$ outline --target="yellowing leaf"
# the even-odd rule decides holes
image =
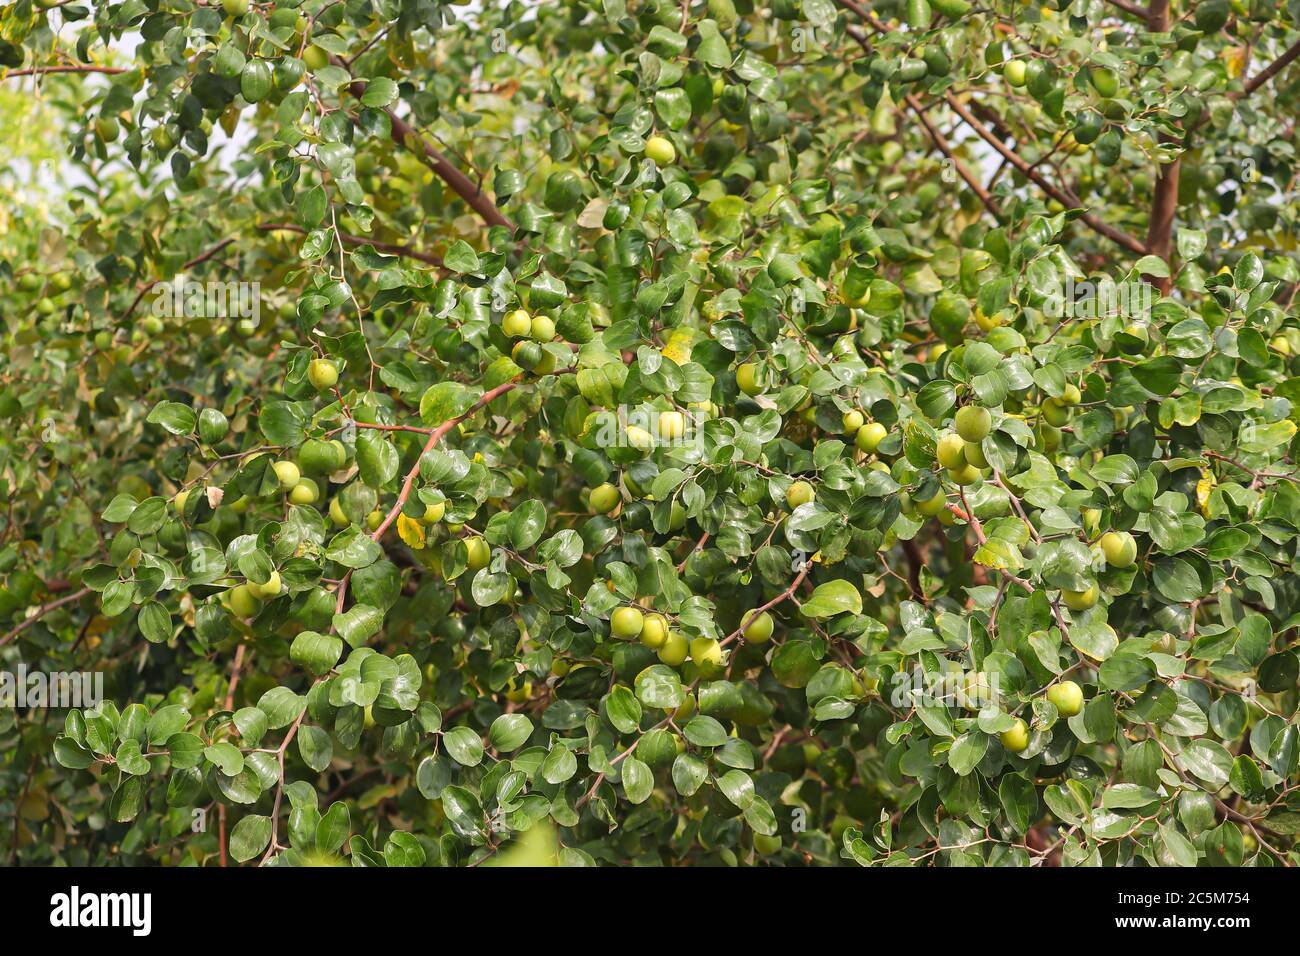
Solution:
[[[404,514],[400,514],[397,519],[396,525],[400,539],[410,547],[418,550],[423,548],[425,544],[425,529],[419,522],[408,517]]]

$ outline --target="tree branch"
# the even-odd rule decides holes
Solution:
[[[1107,2],[1119,9],[1143,20],[1148,19],[1148,10],[1126,0],[1107,0]]]
[[[129,71],[125,68],[90,65],[56,65],[52,66],[25,68],[5,72],[1,78],[6,79],[13,77],[32,75],[38,76],[46,74],[61,73],[88,74],[92,73],[111,74],[121,74]]]
[[[1041,188],[1048,196],[1067,208],[1075,208],[1078,204],[1077,199],[1049,181],[1024,159],[1004,145],[1000,139],[982,123],[949,91],[945,91],[944,98],[948,105],[982,138],[1028,179]],[[1098,233],[1137,255],[1146,254],[1146,247],[1141,241],[1125,232],[1104,222],[1091,213],[1085,213],[1080,220]],[[835,0],[840,6],[852,12],[876,32],[883,35],[889,33],[888,29],[880,20],[854,0]]]
[[[378,251],[402,257],[411,258],[438,267],[443,267],[443,261],[441,257],[407,246],[339,232],[339,236],[342,241],[352,246],[371,245]],[[294,224],[282,223],[263,223],[256,226],[259,231],[270,231],[285,230],[305,235],[306,230]]]
[[[1148,227],[1145,246],[1148,254],[1156,255],[1169,264],[1171,257],[1173,227],[1177,209],[1181,162],[1181,157],[1176,157],[1172,162],[1160,166]],[[1151,0],[1147,18],[1148,31],[1154,33],[1168,33],[1170,25],[1169,0]],[[1161,294],[1169,294],[1173,281],[1172,275],[1156,279]],[[1164,134],[1159,138],[1162,143],[1176,142],[1173,137]]]
[[[1258,88],[1266,83],[1297,58],[1300,54],[1300,41],[1299,40],[1258,74],[1245,83],[1244,95],[1249,95],[1255,92]]]
[[[805,559],[804,565],[789,587],[761,607],[750,612],[742,621],[742,625],[720,642],[720,646],[725,646],[740,636],[747,626],[761,614],[790,598],[807,577],[812,567],[812,560]]]
[[[391,137],[395,143],[413,152],[476,212],[489,225],[501,225],[513,231],[514,223],[500,212],[493,199],[451,162],[390,108],[385,108],[391,127]],[[367,85],[360,80],[350,83],[348,88],[353,97],[360,99]],[[345,64],[336,57],[331,57],[335,65],[346,68]],[[353,123],[358,122],[357,117],[353,116]]]
[[[15,638],[51,611],[68,604],[74,603],[91,592],[88,586],[83,588],[71,594],[40,606],[35,613],[0,638],[0,646],[4,645]]]
[[[949,106],[983,139],[1004,157],[1008,162],[1045,192],[1048,196],[1067,208],[1077,207],[1077,200],[1066,192],[1049,181],[1018,154],[1011,150],[950,92],[945,92],[944,97]],[[1146,255],[1146,246],[1138,239],[1107,223],[1090,213],[1084,213],[1079,219],[1096,232],[1137,255]]]

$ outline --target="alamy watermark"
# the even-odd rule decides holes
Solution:
[[[20,663],[16,672],[0,671],[0,708],[93,708],[102,702],[104,696],[103,671],[59,672],[29,671],[24,663]]]
[[[248,319],[260,321],[260,282],[226,282],[212,281],[200,282],[179,274],[172,281],[155,286],[152,313],[159,318],[195,317]]]
[[[79,886],[73,885],[68,892],[54,894],[50,899],[51,910],[49,920],[51,926],[57,928],[129,928],[136,937],[148,936],[151,932],[152,895],[148,892],[108,893],[82,892]]]
[[[892,707],[904,709],[920,706],[945,706],[956,705],[972,711],[978,711],[997,704],[1000,698],[1000,675],[996,672],[970,671],[946,671],[942,673],[927,673],[917,668],[910,671],[899,671],[893,675],[890,700]]]
[[[1047,316],[1058,319],[1097,319],[1119,316],[1136,319],[1148,319],[1159,294],[1154,286],[1142,280],[1126,280],[1119,282],[1105,276],[1079,281],[1069,275],[1063,285],[1058,282],[1052,283],[1042,310]]]

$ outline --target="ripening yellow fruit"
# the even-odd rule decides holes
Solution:
[[[1016,753],[1023,752],[1029,746],[1029,736],[1028,727],[1023,719],[1017,718],[1013,727],[1000,734],[1000,741],[1007,750]]]
[[[617,487],[609,482],[599,485],[591,491],[589,498],[589,507],[593,514],[607,514],[615,509],[621,500],[621,496]]]
[[[657,425],[660,437],[669,440],[681,439],[685,432],[685,420],[683,414],[677,410],[659,413]]]
[[[762,393],[766,388],[758,381],[756,365],[750,363],[745,363],[737,367],[736,374],[737,387],[748,396],[756,396]]]
[[[612,612],[610,620],[611,632],[615,637],[623,639],[631,639],[639,636],[645,622],[641,611],[633,607],[619,607]]]
[[[691,659],[697,663],[702,669],[712,669],[721,667],[723,658],[723,652],[718,640],[706,637],[698,637],[690,641],[689,647]]]
[[[1048,700],[1054,705],[1061,716],[1069,718],[1076,715],[1082,711],[1084,699],[1081,687],[1075,681],[1063,681],[1049,688],[1046,695]]]
[[[649,614],[644,616],[642,627],[639,636],[641,643],[650,648],[657,650],[665,645],[669,631],[667,619],[661,614]]]
[[[855,444],[858,449],[869,454],[874,452],[882,441],[887,437],[888,432],[884,425],[877,422],[871,422],[863,425],[857,432],[855,438]]]
[[[786,494],[787,504],[792,510],[815,499],[815,491],[810,483],[800,480],[791,484]]]
[[[278,460],[273,463],[273,468],[283,490],[290,491],[301,481],[301,473],[296,463],[285,460]]]
[[[267,582],[263,584],[258,584],[249,580],[247,587],[253,596],[263,600],[277,596],[282,590],[282,582],[278,571],[273,570]]]
[[[747,614],[745,619],[746,623],[742,635],[747,643],[762,644],[770,640],[774,632],[774,620],[769,612],[765,611],[751,617]]]
[[[676,149],[668,139],[658,136],[653,136],[645,141],[645,156],[659,166],[671,165],[676,159]]]
[[[1073,611],[1082,611],[1090,609],[1098,602],[1098,590],[1095,584],[1082,591],[1063,589],[1062,596],[1067,606]]]
[[[658,650],[658,657],[661,662],[671,667],[678,667],[685,661],[689,651],[689,643],[683,634],[671,630],[667,636],[664,643]]]
[[[936,444],[936,458],[942,467],[952,470],[958,470],[967,466],[967,459],[965,455],[966,442],[954,432],[949,432],[941,436]]]
[[[522,309],[518,309],[511,312],[504,317],[502,323],[502,330],[509,338],[523,338],[529,336],[532,328],[532,319],[528,312]]]
[[[491,558],[491,548],[483,537],[473,536],[465,540],[467,551],[467,565],[468,569],[475,572],[487,566]]]

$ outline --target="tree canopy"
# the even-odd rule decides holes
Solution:
[[[1297,424],[1300,414],[1295,104],[1300,96],[1300,5],[1250,0],[877,0],[579,0],[458,4],[425,0],[19,0],[0,9],[0,335],[0,695],[0,852],[26,865],[596,865],[1291,866],[1300,863]]]

